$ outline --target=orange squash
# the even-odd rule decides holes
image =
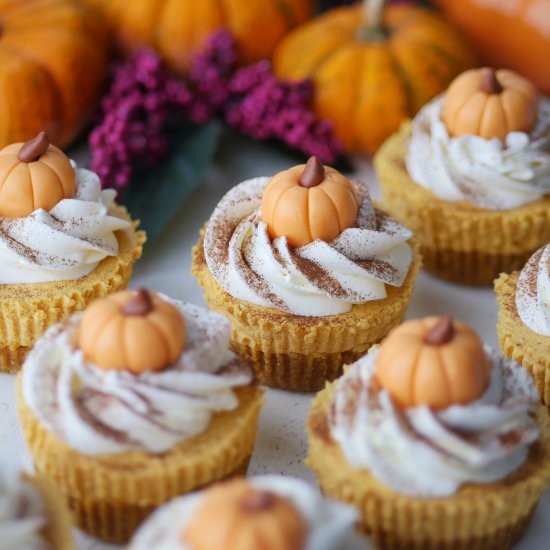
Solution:
[[[105,25],[98,16],[75,0],[0,0],[0,112],[0,147],[34,137],[39,131],[44,130],[53,142],[62,147],[67,146],[86,125],[102,93],[108,55]]]
[[[0,216],[13,218],[25,216],[40,208],[50,211],[61,199],[73,197],[76,190],[76,179],[75,172],[67,156],[59,149],[51,145],[45,133],[41,133],[29,142],[12,144],[0,150]]]
[[[442,409],[454,404],[467,404],[480,397],[490,382],[490,364],[479,337],[471,328],[448,317],[431,317],[423,319],[408,321],[393,330],[382,343],[377,357],[375,375],[380,385],[388,391],[396,403],[402,407],[410,407],[426,405],[434,409]]]
[[[530,82],[512,71],[482,68],[467,71],[458,76],[451,84],[446,94],[442,114],[442,118],[451,136],[470,135],[478,135],[487,139],[495,137],[504,140],[509,132],[516,131],[530,132],[534,127],[537,117],[538,106],[536,89]]]
[[[440,7],[474,47],[483,62],[487,65],[512,69],[530,79],[540,91],[550,95],[550,0],[459,0],[435,0],[435,4]]]
[[[187,71],[192,53],[203,46],[207,37],[213,32],[223,27],[229,28],[236,39],[242,62],[250,62],[270,57],[277,43],[291,28],[307,19],[311,15],[313,0],[215,0],[85,0],[102,10],[111,25],[118,50],[126,54],[142,47],[153,47],[161,54],[172,69],[181,73]]]
[[[264,191],[261,207],[262,219],[267,225],[269,235],[272,239],[286,235],[289,246],[296,247],[307,244],[317,239],[332,241],[345,229],[351,227],[356,223],[359,205],[351,181],[331,167],[324,167],[316,157],[311,157],[305,165],[299,165],[278,173],[270,181]]]
[[[365,4],[333,9],[319,16],[290,33],[279,45],[274,55],[274,68],[279,77],[291,79],[312,78],[315,85],[314,107],[318,115],[333,122],[335,132],[348,153],[364,152],[372,154],[390,134],[396,131],[403,120],[414,115],[426,102],[445,89],[456,75],[474,65],[475,60],[473,54],[455,30],[434,12],[415,6],[396,5],[384,8],[384,1],[368,0]]]
[[[275,493],[252,487],[245,479],[237,479],[217,484],[205,491],[204,498],[195,512],[191,522],[182,535],[182,542],[194,550],[259,550],[300,550],[304,548],[308,530],[305,520],[292,502]]]
[[[79,333],[79,344],[87,359],[96,365],[105,369],[126,370],[136,374],[147,371],[159,370],[173,363],[180,355],[184,348],[186,333],[186,325],[184,319],[178,310],[155,294],[142,289],[135,291],[121,291],[93,303],[85,311],[81,321]]]

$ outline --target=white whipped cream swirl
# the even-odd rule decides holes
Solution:
[[[23,478],[19,469],[10,457],[2,455],[0,459],[0,528],[1,546],[3,550],[44,550],[49,547],[42,535],[42,530],[45,525],[45,515],[41,497],[37,490]]]
[[[290,500],[302,515],[308,526],[308,534],[304,550],[365,550],[371,547],[365,539],[354,532],[353,527],[359,516],[355,509],[347,505],[323,499],[318,492],[301,479],[271,475],[248,478],[249,483],[258,489],[270,491]],[[155,511],[136,533],[129,546],[129,550],[191,550],[194,550],[182,541],[182,534],[193,519],[194,514],[204,497],[204,491],[177,498]],[[212,524],[214,530],[216,525]]]
[[[412,235],[409,230],[373,208],[366,186],[360,182],[353,182],[360,208],[356,227],[346,229],[332,242],[317,241],[292,249],[284,236],[273,240],[269,238],[266,224],[261,221],[260,205],[263,192],[270,179],[265,177],[245,181],[232,189],[223,197],[211,216],[204,240],[205,258],[210,271],[222,288],[234,297],[260,306],[272,307],[301,316],[326,316],[348,312],[353,305],[387,297],[385,285],[401,286],[407,275],[412,259],[412,251],[407,241]]]
[[[102,190],[99,178],[95,173],[85,169],[77,169],[73,162],[76,172],[76,194],[74,198],[63,199],[49,211],[39,208],[26,217],[16,218],[0,217],[0,284],[36,283],[77,279],[91,273],[104,258],[117,255],[119,248],[115,232],[121,230],[129,230],[132,226],[130,222],[114,214],[116,190]]]
[[[337,384],[330,419],[331,435],[339,444],[351,466],[360,469],[367,469],[386,485],[403,494],[418,497],[442,497],[454,494],[462,484],[469,482],[487,483],[502,479],[521,465],[527,457],[529,445],[538,439],[539,431],[533,415],[539,405],[539,397],[534,383],[528,372],[515,362],[504,359],[487,347],[486,351],[492,365],[490,386],[478,400],[466,405],[453,405],[438,411],[422,406],[401,409],[395,404],[386,390],[380,389],[374,378],[377,350],[372,351],[354,364]]]
[[[49,329],[27,357],[23,371],[23,393],[25,401],[45,426],[75,450],[88,455],[110,454],[133,450],[161,453],[178,443],[206,431],[214,413],[235,409],[240,403],[232,388],[247,385],[251,382],[251,372],[235,354],[229,350],[230,326],[226,319],[219,315],[197,307],[172,300],[161,294],[162,298],[177,307],[187,321],[187,331],[185,349],[177,361],[163,370],[135,375],[126,371],[104,370],[85,360],[83,352],[74,345],[82,313],[75,314],[68,320]]]
[[[545,336],[550,336],[550,245],[545,245],[534,253],[523,268],[519,276],[516,289],[516,309],[523,323],[536,333]]]
[[[543,98],[539,99],[539,112],[536,126],[530,134],[522,132],[512,132],[508,134],[504,143],[498,138],[487,139],[473,135],[450,137],[441,116],[444,96],[439,96],[421,109],[412,122],[412,130],[406,162],[407,170],[414,181],[430,190],[439,198],[449,201],[467,200],[481,208],[492,210],[504,210],[514,208],[538,200],[550,192],[550,100]]]

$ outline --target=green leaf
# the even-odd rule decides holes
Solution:
[[[127,190],[122,193],[117,200],[127,207],[133,219],[141,220],[140,228],[146,230],[149,242],[159,235],[187,198],[198,185],[206,170],[212,161],[221,132],[222,125],[216,121],[199,126],[190,126],[175,136],[175,145],[170,155],[156,166],[142,171],[134,176]]]

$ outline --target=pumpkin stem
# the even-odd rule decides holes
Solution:
[[[241,499],[240,506],[244,512],[252,514],[264,511],[269,509],[274,505],[275,501],[273,493],[263,490],[253,490]]]
[[[35,162],[39,159],[41,155],[45,153],[48,149],[50,142],[45,132],[41,131],[36,137],[24,143],[21,148],[18,154],[18,160],[25,163]]]
[[[439,319],[437,323],[426,333],[423,339],[424,343],[434,346],[439,346],[447,343],[454,337],[454,330],[453,319],[449,314]]]
[[[301,187],[309,188],[314,187],[318,185],[324,180],[325,174],[325,170],[323,165],[319,159],[315,156],[311,156],[308,160],[302,173],[299,179],[299,183]]]
[[[383,25],[383,12],[385,4],[385,0],[363,0],[363,24],[358,32],[358,38],[363,41],[382,41],[386,39],[387,33]]]
[[[481,90],[488,94],[498,94],[502,92],[503,88],[497,79],[495,69],[491,68],[487,68],[484,73],[480,86]]]
[[[126,304],[122,308],[123,315],[134,316],[142,316],[146,315],[153,310],[153,306],[151,294],[145,288],[139,288]]]

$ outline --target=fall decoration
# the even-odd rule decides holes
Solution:
[[[434,409],[442,409],[454,404],[466,404],[478,398],[488,386],[490,379],[490,364],[479,338],[471,328],[448,317],[429,317],[424,319],[409,321],[394,329],[382,343],[376,361],[376,378],[382,387],[386,389],[397,404],[402,407],[410,407],[426,405]]]
[[[316,157],[311,157],[305,165],[299,165],[278,173],[269,182],[264,192],[261,205],[262,219],[267,225],[269,236],[273,238],[286,236],[290,246],[298,247],[319,239],[329,242],[335,239],[343,230],[353,226],[357,219],[359,205],[351,181],[333,168],[323,166]]]
[[[546,0],[485,1],[479,0],[434,0],[435,5],[439,6],[473,46],[483,62],[492,66],[509,68],[523,75],[533,82],[536,87],[545,94],[550,94],[550,72],[548,68],[550,52],[550,33],[547,28],[550,17],[550,2]]]
[[[0,150],[0,216],[12,218],[26,216],[40,208],[49,211],[62,199],[73,197],[76,191],[75,172],[69,160],[61,150],[51,145],[45,133],[41,131],[35,138],[25,143],[17,143],[9,145]]]
[[[104,186],[127,187],[136,168],[141,165],[152,166],[159,162],[169,150],[168,120],[173,124],[183,124],[186,118],[195,123],[202,124],[220,115],[230,125],[257,139],[277,138],[309,155],[315,155],[325,162],[333,162],[340,151],[340,143],[332,136],[332,126],[329,122],[317,119],[309,108],[313,92],[311,81],[291,82],[278,81],[272,74],[269,63],[265,61],[238,69],[234,38],[226,31],[220,31],[211,37],[205,49],[194,56],[187,83],[172,77],[164,67],[158,55],[151,51],[139,52],[128,61],[115,66],[110,90],[103,100],[100,120],[90,135],[89,144],[92,155],[91,166],[100,176]]]
[[[476,135],[489,139],[496,137],[504,141],[508,133],[515,131],[530,132],[534,127],[537,116],[537,91],[530,82],[512,71],[486,68],[468,70],[460,75],[451,83],[445,97],[442,118],[451,136]]]
[[[298,550],[303,549],[307,535],[307,526],[305,520],[292,502],[275,493],[255,488],[244,479],[237,479],[216,485],[206,491],[202,502],[194,513],[193,519],[182,535],[182,541],[195,550],[212,550],[216,549],[235,550]]]
[[[233,0],[229,2],[222,0],[134,0],[130,3],[126,0],[86,0],[104,13],[114,33],[117,48],[125,54],[147,47],[158,51],[171,69],[181,73],[187,72],[192,61],[192,54],[203,47],[209,35],[223,27],[227,27],[235,37],[240,60],[246,64],[270,57],[276,45],[289,29],[306,20],[312,13],[313,0],[286,0],[282,3],[277,0]]]
[[[474,65],[474,57],[460,36],[438,15],[420,7],[404,5],[384,7],[384,0],[366,0],[362,4],[330,10],[291,32],[279,45],[274,55],[274,71],[280,78],[291,79],[312,78],[315,88],[313,106],[317,116],[333,121],[335,134],[342,142],[347,153],[363,152],[373,153],[389,135],[396,131],[403,120],[414,115],[426,102],[445,89],[456,75]]]
[[[79,343],[87,359],[102,368],[129,371],[135,374],[159,370],[173,363],[180,355],[184,347],[186,332],[185,320],[176,308],[155,294],[142,289],[135,291],[122,291],[95,302],[85,310],[80,326]]]
[[[2,110],[0,125],[0,146],[29,139],[42,130],[46,131],[52,141],[62,147],[68,145],[84,127],[100,97],[106,72],[107,54],[106,29],[97,15],[74,0],[19,0],[0,3],[1,36],[0,57],[0,82]]]

